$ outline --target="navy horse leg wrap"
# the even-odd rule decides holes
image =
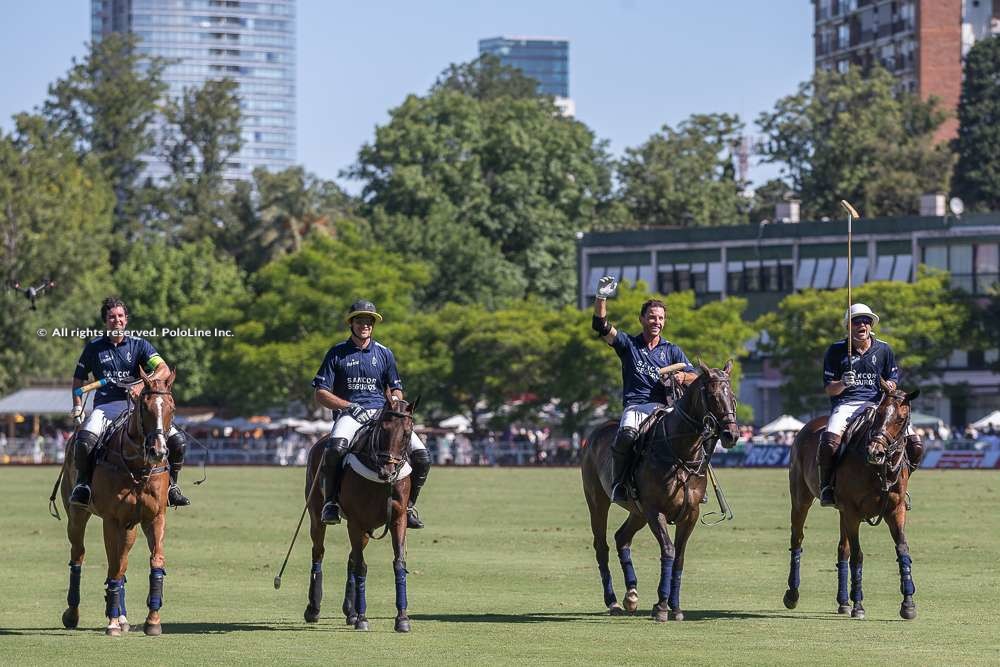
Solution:
[[[673,578],[673,568],[674,558],[670,557],[661,557],[661,574],[658,589],[658,601],[668,600],[671,593],[671,585]]]
[[[119,600],[120,606],[120,616],[127,616],[126,601],[126,589],[127,577],[123,576],[122,581]]]
[[[863,600],[862,579],[862,564],[851,565],[851,600],[855,602],[860,602]]]
[[[912,596],[915,592],[915,586],[912,579],[912,562],[908,553],[904,553],[899,555],[897,559],[899,568],[901,587],[901,593],[905,596]]]
[[[800,586],[800,567],[802,552],[801,548],[791,549],[790,566],[788,580],[788,588],[791,590],[798,590]]]
[[[838,580],[838,587],[837,602],[841,605],[846,605],[849,600],[848,592],[849,572],[849,562],[845,560],[837,562]]]
[[[149,593],[147,601],[147,607],[152,611],[157,611],[162,607],[163,589],[163,581],[166,574],[164,568],[151,568],[149,576]]]
[[[308,598],[310,606],[317,611],[320,607],[323,595],[323,583],[322,562],[314,562],[312,565]]]
[[[354,608],[356,585],[356,578],[352,564],[349,559],[348,565],[344,599],[342,606],[342,610],[345,616],[348,617],[356,613]]]
[[[668,602],[670,609],[675,610],[680,609],[679,601],[681,588],[682,570],[680,569],[674,569],[672,575],[670,596],[669,597]]]
[[[630,548],[627,547],[620,550],[618,554],[627,589],[632,589],[637,587],[637,578],[632,561]]]
[[[105,596],[106,606],[106,616],[110,619],[116,619],[122,615],[121,604],[121,597],[123,581],[119,579],[106,579],[106,592]]]
[[[406,581],[407,573],[405,561],[399,560],[394,563],[396,603],[397,610],[401,611],[407,608],[407,598]]]
[[[366,597],[365,586],[366,576],[356,575],[355,578],[355,612],[360,616],[364,616],[366,611]]]
[[[70,573],[69,588],[67,598],[67,602],[70,607],[78,607],[80,603],[80,588],[82,572],[82,564],[77,564],[69,563]]]
[[[617,602],[617,599],[613,589],[613,582],[610,570],[607,564],[599,565],[599,569],[601,578],[604,595],[604,604],[608,607]]]

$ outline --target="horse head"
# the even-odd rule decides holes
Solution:
[[[880,378],[883,397],[877,408],[870,431],[872,435],[869,439],[867,450],[867,462],[874,465],[883,465],[886,461],[887,457],[895,448],[902,438],[910,418],[910,402],[920,394],[919,389],[909,393],[898,390],[891,390],[885,381]]]
[[[727,449],[731,448],[737,443],[739,436],[739,428],[736,416],[736,399],[733,393],[730,378],[734,360],[729,359],[723,369],[713,369],[704,364],[699,358],[698,362],[701,372],[699,377],[689,391],[697,389],[703,405],[704,413],[703,419],[706,429],[711,429],[721,440],[723,447]]]
[[[170,430],[175,411],[175,404],[171,391],[172,385],[175,379],[176,371],[172,370],[167,380],[155,379],[140,368],[139,371],[143,387],[137,399],[140,426],[145,450],[152,453],[156,458],[161,459],[167,457],[166,435]]]
[[[374,440],[373,460],[380,479],[393,484],[409,456],[411,437],[414,425],[413,412],[419,402],[419,398],[411,404],[402,399],[393,399],[379,412],[376,436]]]

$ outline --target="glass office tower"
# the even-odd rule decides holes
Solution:
[[[184,88],[202,85],[206,80],[230,78],[238,83],[243,118],[242,131],[244,144],[240,153],[230,157],[226,179],[248,179],[256,166],[279,170],[292,166],[296,159],[295,82],[295,0],[269,0],[265,2],[249,2],[241,0],[92,0],[92,38],[95,42],[112,32],[133,33],[140,39],[139,48],[144,54],[168,58],[176,62],[166,69],[164,77],[172,97],[180,96]],[[148,172],[154,178],[167,174],[167,167],[157,156],[147,156]]]
[[[573,103],[569,96],[569,45],[568,40],[556,38],[538,37],[502,36],[479,40],[479,55],[488,53],[497,56],[503,64],[520,69],[524,74],[537,80],[542,93],[555,97],[557,103],[567,115],[573,115]]]

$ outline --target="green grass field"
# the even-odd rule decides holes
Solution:
[[[915,503],[908,529],[919,617],[909,623],[898,618],[900,595],[894,550],[886,527],[864,528],[866,619],[859,621],[835,614],[837,513],[814,506],[807,527],[799,609],[788,611],[782,605],[788,562],[787,471],[719,470],[719,476],[736,515],[735,521],[710,528],[699,525],[689,544],[682,599],[687,621],[657,624],[647,616],[655,597],[658,569],[655,541],[647,530],[638,535],[632,551],[639,576],[640,616],[609,618],[604,610],[578,469],[434,469],[420,503],[427,530],[409,532],[409,599],[413,630],[408,636],[393,633],[393,582],[389,539],[369,544],[368,609],[372,632],[359,634],[345,625],[340,609],[347,550],[343,526],[328,531],[323,619],[313,626],[303,622],[310,557],[307,531],[300,535],[279,592],[272,584],[302,508],[302,469],[211,468],[206,485],[193,487],[194,469],[186,473],[185,488],[195,505],[169,514],[162,638],[149,638],[137,632],[116,640],[103,636],[103,585],[106,564],[99,521],[91,520],[82,590],[81,629],[69,632],[61,627],[68,576],[65,524],[47,516],[46,504],[56,468],[0,468],[0,665],[25,664],[413,663],[780,664],[851,662],[855,664],[999,664],[1000,652],[995,611],[1000,590],[1000,521],[997,516],[1000,473],[972,471],[920,471],[911,485]],[[130,621],[141,624],[147,587],[148,551],[137,542],[128,575]],[[625,593],[618,566],[612,555],[618,598]],[[625,514],[613,509],[612,533]]]

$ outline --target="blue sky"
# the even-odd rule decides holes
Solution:
[[[692,113],[737,112],[748,124],[812,74],[812,3],[808,0],[591,0],[507,0],[500,2],[298,0],[298,161],[323,178],[338,179],[339,172],[353,162],[361,145],[372,140],[375,127],[388,121],[388,111],[411,93],[423,94],[448,64],[475,59],[479,38],[501,35],[555,36],[570,39],[570,89],[578,115],[617,154],[642,142],[665,123],[674,126]],[[36,0],[32,2],[6,1],[0,41],[0,127],[9,130],[11,114],[37,107],[45,98],[47,85],[68,70],[72,57],[80,57],[89,38],[90,3],[85,0]],[[751,177],[758,183],[775,173],[772,167],[751,169]]]

